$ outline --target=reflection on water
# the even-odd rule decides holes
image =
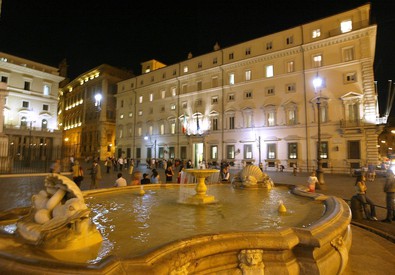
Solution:
[[[313,223],[324,213],[324,205],[311,199],[300,197],[290,194],[289,189],[277,187],[269,191],[264,189],[239,190],[227,185],[209,185],[207,194],[214,196],[219,203],[204,205],[187,205],[177,203],[181,196],[194,195],[194,184],[180,188],[145,189],[146,193],[142,196],[137,195],[136,190],[121,190],[115,193],[101,194],[86,198],[86,202],[91,209],[94,222],[102,233],[104,239],[101,252],[93,262],[97,261],[110,254],[122,258],[128,258],[136,256],[169,242],[201,234],[210,234],[223,232],[272,230],[278,228],[291,226],[304,227]],[[285,214],[278,214],[278,203],[281,199],[289,212]]]

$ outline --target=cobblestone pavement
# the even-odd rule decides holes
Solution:
[[[359,220],[352,222],[353,242],[349,257],[350,261],[344,274],[388,274],[388,270],[395,270],[395,221],[390,224],[377,221]],[[42,189],[44,180],[46,174],[32,174],[28,175],[0,175],[0,212],[19,207],[27,207],[31,205],[31,196]],[[323,194],[336,196],[349,201],[355,192],[354,185],[356,178],[349,175],[339,174],[325,174],[325,189],[315,191]],[[377,216],[379,220],[384,219],[386,214],[385,207],[385,194],[383,191],[383,186],[385,181],[385,177],[378,177],[372,182],[367,182],[368,191],[367,194],[377,206]],[[306,185],[308,173],[299,173],[295,176],[289,172],[285,172],[267,171],[266,173],[271,177],[275,184],[283,184]],[[118,171],[111,170],[108,175],[102,166],[102,172],[103,178],[99,184],[99,188],[111,188],[115,182]],[[87,170],[89,164],[83,163],[86,175],[81,188],[83,191],[89,189],[90,179]],[[125,168],[122,172],[127,181],[131,182],[131,176]],[[150,174],[150,170],[143,166],[139,166],[136,170]],[[163,169],[157,169],[163,182],[165,178]],[[231,170],[231,175],[237,174],[238,170]],[[63,173],[67,176],[71,178],[71,173]],[[176,181],[177,172],[173,180]]]

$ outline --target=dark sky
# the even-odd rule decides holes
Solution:
[[[194,56],[211,52],[216,41],[223,48],[243,42],[354,8],[367,3],[367,1],[347,0],[312,0],[302,1],[246,0],[209,0],[157,1],[115,0],[111,1],[74,0],[3,0],[0,21],[0,51],[57,67],[62,59],[66,58],[69,65],[69,77],[73,78],[103,63],[132,70],[140,75],[140,63],[152,59],[156,59],[169,65],[185,60],[190,51]],[[395,36],[395,0],[373,0],[372,5],[372,14],[378,27],[375,67],[375,74],[383,94],[380,99],[381,103],[386,101],[387,80],[395,78]],[[384,112],[382,107],[379,112]]]

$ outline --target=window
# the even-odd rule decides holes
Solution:
[[[161,93],[161,98],[164,99],[166,95],[166,91],[164,90],[162,90]]]
[[[182,87],[183,94],[184,92],[185,94],[188,90],[188,88],[187,84],[183,84]]]
[[[234,53],[230,53],[229,56],[229,60],[233,60],[234,58]]]
[[[285,89],[287,93],[295,92],[296,91],[295,84],[293,83],[289,84],[286,84],[286,88]]]
[[[296,113],[296,109],[287,109],[286,112],[287,125],[295,125],[297,124]]]
[[[121,108],[124,107],[124,101],[122,99],[120,102],[120,106]]]
[[[132,117],[134,115],[132,114],[134,113],[130,112],[128,114],[129,117]]]
[[[321,142],[321,159],[328,159],[328,142]],[[319,153],[318,143],[317,141],[317,157]]]
[[[29,108],[29,102],[27,101],[23,101],[22,103],[22,107],[25,108]]]
[[[316,29],[312,31],[312,38],[317,38],[321,36],[321,32],[320,29]]]
[[[6,76],[1,76],[1,78],[0,82],[8,83],[8,77]]]
[[[251,79],[251,70],[247,70],[245,73],[245,79],[246,81],[250,81]]]
[[[172,87],[171,89],[171,93],[173,97],[176,96],[177,93],[176,88],[177,87]]]
[[[265,88],[265,95],[267,96],[271,96],[275,95],[275,91],[274,87],[269,87]]]
[[[165,131],[165,127],[163,123],[160,125],[160,135],[164,135]]]
[[[276,124],[275,114],[275,110],[269,110],[266,114],[266,122],[267,126],[275,126]]]
[[[197,84],[197,90],[200,91],[202,90],[202,81],[198,81]]]
[[[212,80],[212,86],[213,88],[218,87],[218,77],[213,77]]]
[[[48,121],[45,119],[43,119],[41,125],[42,130],[46,130],[48,127]]]
[[[288,61],[287,64],[287,72],[289,73],[294,72],[294,61]]]
[[[322,55],[320,54],[316,55],[314,55],[313,58],[313,67],[321,67],[322,65]]]
[[[247,99],[252,99],[253,97],[253,92],[251,91],[248,91],[244,92],[244,98]]]
[[[210,146],[210,158],[216,160],[214,159],[218,159],[218,147],[217,145],[214,145]]]
[[[235,157],[235,145],[227,145],[226,148],[227,159],[234,159]]]
[[[235,95],[233,94],[228,94],[228,98],[227,96],[228,100],[229,101],[235,101]]]
[[[214,59],[213,57],[213,64],[217,64],[218,62],[218,60],[216,56]]]
[[[252,145],[250,144],[245,144],[244,147],[244,151],[243,149],[244,155],[244,159],[251,159],[253,158]]]
[[[360,141],[348,141],[348,159],[359,159],[361,158],[360,145]]]
[[[214,131],[218,130],[218,118],[213,118],[212,121],[212,130]]]
[[[26,127],[27,125],[27,118],[26,117],[22,117],[21,119],[21,123],[20,126],[22,127]]]
[[[267,42],[266,45],[266,50],[271,50],[273,46],[273,44],[270,40],[270,42]]]
[[[328,122],[328,106],[327,102],[321,102],[320,111],[321,116],[320,116],[322,124],[323,123],[324,123]]]
[[[249,48],[246,48],[245,53],[246,56],[251,54],[251,48],[247,47]]]
[[[234,116],[230,116],[229,119],[229,129],[235,129],[235,117]]]
[[[151,137],[153,134],[153,127],[151,124],[148,128],[148,133]]]
[[[293,44],[293,36],[290,36],[286,38],[286,44],[289,45]]]
[[[160,112],[165,112],[165,106],[161,106],[160,108]]]
[[[139,110],[138,113],[139,116],[142,116],[143,115],[143,111],[141,110]]]
[[[340,25],[341,32],[343,33],[348,32],[352,30],[352,21],[350,20],[344,20],[346,21],[342,21]]]
[[[346,73],[344,76],[344,82],[345,84],[355,82],[357,81],[356,72],[352,72],[350,73]]]
[[[346,62],[354,60],[354,48],[352,47],[347,47],[349,48],[344,48],[342,51],[342,53],[343,61]]]
[[[229,85],[234,85],[235,83],[235,77],[234,73],[230,73],[229,76]]]
[[[202,62],[200,62],[202,61],[198,62],[198,67],[199,69],[202,68]]]
[[[139,96],[139,103],[143,103],[143,96]]]
[[[276,144],[274,143],[268,143],[267,146],[267,159],[276,159]]]
[[[49,111],[49,105],[47,104],[43,104],[43,111]]]
[[[172,110],[175,110],[176,108],[176,104],[174,103],[173,102],[170,106],[171,111]]]
[[[137,159],[141,158],[141,148],[137,147],[136,150],[136,158],[139,158]]]
[[[29,81],[25,81],[24,84],[24,90],[25,90],[29,91],[30,89],[31,83]]]
[[[122,119],[124,118],[124,114],[120,114],[119,118]]]
[[[268,67],[267,65],[265,69],[266,73],[266,77],[268,78],[273,77],[274,73],[273,65],[268,65]]]
[[[164,147],[159,147],[159,153],[158,151],[159,158],[164,158]]]
[[[149,95],[149,101],[153,102],[151,101],[153,101],[153,97],[154,97],[152,93]]]
[[[218,96],[214,96],[212,97],[211,98],[211,104],[213,105],[214,104],[218,104]]]
[[[153,148],[149,147],[147,149],[147,158],[152,158],[152,149]]]
[[[188,67],[186,64],[183,69],[183,72],[186,73],[188,72]]]
[[[187,102],[182,102],[182,107],[183,109],[187,109],[187,105],[188,107]]]
[[[173,134],[174,135],[176,131],[176,125],[174,121],[172,121],[170,126],[171,130],[170,128],[171,132],[171,134]]]
[[[50,91],[51,91],[50,85],[46,84],[43,86],[43,95],[47,96],[50,95]]]
[[[351,122],[355,122],[359,121],[359,103],[352,103],[346,106],[347,108],[348,106],[348,120]]]
[[[288,143],[288,159],[298,159],[298,152],[297,143]]]
[[[203,104],[202,99],[198,99],[196,100],[195,101],[195,106],[202,106],[202,102]]]
[[[168,147],[169,154],[169,158],[174,159],[175,157],[175,147],[169,146],[171,147]]]

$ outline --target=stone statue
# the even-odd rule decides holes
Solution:
[[[265,173],[261,171],[259,167],[251,164],[247,164],[239,173],[235,175],[231,182],[234,187],[239,188],[244,188],[265,187],[263,188],[271,189],[274,185],[274,184],[270,177]]]
[[[27,243],[35,245],[45,249],[67,249],[73,247],[74,250],[77,247],[81,249],[91,245],[95,245],[102,242],[102,237],[100,233],[92,222],[89,216],[90,212],[85,203],[83,195],[80,189],[73,181],[66,177],[58,174],[51,174],[46,177],[44,187],[39,193],[32,196],[32,206],[28,215],[18,220],[16,233],[18,237]]]

